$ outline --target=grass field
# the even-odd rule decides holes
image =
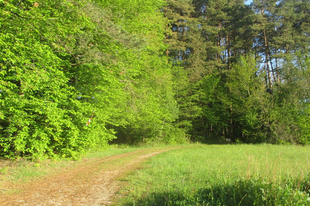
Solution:
[[[197,145],[194,147],[188,147],[163,153],[151,158],[141,170],[136,171],[129,176],[120,180],[126,187],[122,189],[115,199],[116,205],[211,205],[310,205],[310,199],[309,194],[310,188],[310,147],[294,146],[264,145]]]

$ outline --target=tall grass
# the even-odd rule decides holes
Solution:
[[[258,145],[214,145],[210,146],[204,145],[198,145],[194,147],[166,152],[150,159],[142,170],[137,171],[127,178],[129,183],[126,188],[121,191],[119,198],[117,205],[234,205],[310,205],[309,189],[310,185],[310,147],[292,146]]]

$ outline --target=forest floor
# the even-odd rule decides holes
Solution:
[[[165,148],[158,148],[144,149],[131,152],[98,159],[85,160],[68,169],[69,168],[64,168],[56,173],[41,177],[34,180],[25,182],[5,180],[1,178],[0,197],[0,205],[85,205],[106,205],[117,204],[116,200],[114,199],[115,195],[126,182],[122,182],[121,179],[132,172],[140,168],[145,160],[160,153],[170,150],[179,148],[177,147],[167,147]]]

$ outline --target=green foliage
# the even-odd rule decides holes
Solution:
[[[243,1],[212,1],[197,0],[193,1],[168,1],[164,11],[172,30],[167,33],[166,41],[170,44],[166,53],[176,68],[183,67],[185,71],[182,87],[176,88],[177,98],[181,113],[178,122],[178,126],[185,129],[191,135],[191,140],[204,142],[221,137],[228,138],[235,142],[257,143],[261,142],[284,143],[308,143],[306,135],[302,132],[307,132],[307,116],[301,112],[307,110],[307,102],[309,95],[306,88],[308,84],[305,80],[305,64],[308,54],[308,20],[306,13],[309,3],[302,1],[254,1],[251,6],[244,5]]]
[[[298,143],[305,144],[310,144],[310,123],[309,125],[310,119],[309,114],[310,112],[309,107],[309,103],[305,103],[304,105],[304,109],[300,112],[303,112],[297,117],[298,125],[301,131],[301,135],[298,138]]]
[[[268,120],[269,116],[270,99],[269,94],[265,92],[265,88],[263,82],[261,81],[262,75],[258,73],[256,66],[256,62],[253,55],[246,57],[240,57],[240,60],[233,65],[231,70],[227,71],[227,77],[226,84],[229,91],[226,97],[223,99],[227,107],[230,111],[230,118],[232,119],[234,126],[234,130],[238,128],[238,131],[233,131],[234,136],[232,138],[239,137],[239,141],[257,143],[266,141],[266,131],[263,127]],[[241,135],[237,133],[241,131]]]
[[[54,157],[65,157],[78,158],[86,149],[96,147],[105,148],[111,140],[121,136],[123,130],[126,135],[130,134],[130,142],[153,141],[176,142],[183,139],[174,133],[181,132],[171,124],[178,118],[178,110],[172,87],[171,65],[167,63],[167,58],[161,54],[167,48],[163,41],[166,20],[159,11],[164,2],[155,0],[129,2],[119,1],[92,1],[88,0],[76,1],[12,1],[0,2],[1,11],[0,16],[1,29],[0,36],[0,85],[0,124],[1,128],[0,139],[0,155],[9,158],[14,158],[28,155],[35,158]],[[94,110],[95,114],[89,126],[84,126]],[[126,6],[126,11],[119,5]]]
[[[82,119],[81,113],[76,113],[76,109],[82,109],[82,105],[77,101],[73,88],[67,84],[68,77],[64,68],[68,65],[66,47],[72,47],[74,43],[73,35],[79,33],[78,28],[83,27],[82,18],[74,5],[65,1],[42,2],[26,1],[21,2],[7,1],[1,4],[2,9],[0,19],[2,28],[0,36],[1,58],[0,62],[1,80],[1,94],[0,98],[1,106],[1,135],[0,140],[1,156],[8,157],[16,157],[30,154],[37,158],[56,155],[74,157],[82,149],[84,142],[79,133],[80,124],[73,124]]]
[[[309,117],[308,113],[309,111],[308,106],[310,94],[309,91],[309,62],[308,58],[303,55],[297,53],[294,55],[286,57],[283,63],[283,68],[281,73],[283,80],[282,84],[277,85],[277,90],[275,90],[275,100],[274,116],[274,120],[272,126],[273,136],[275,137],[274,141],[285,142],[290,142],[302,144],[309,144],[309,138],[308,123]]]
[[[149,0],[142,3],[136,2],[126,2],[129,9],[124,13],[123,7],[118,7],[119,3],[123,6],[123,1],[117,1],[109,2],[106,8],[110,8],[112,13],[119,17],[112,20],[117,22],[121,31],[126,34],[125,39],[119,39],[120,44],[117,49],[119,54],[116,64],[120,67],[119,75],[119,81],[123,83],[124,98],[123,101],[123,107],[120,112],[122,120],[125,124],[112,126],[117,133],[118,140],[115,142],[124,142],[133,144],[141,142],[157,141],[168,142],[183,141],[181,137],[177,137],[176,131],[179,131],[171,124],[178,118],[178,108],[174,96],[173,85],[171,71],[171,65],[167,63],[167,58],[161,54],[167,48],[163,42],[165,27],[162,27],[166,21],[158,11],[163,2]]]

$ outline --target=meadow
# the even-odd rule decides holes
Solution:
[[[115,198],[116,205],[219,205],[310,205],[310,146],[276,145],[264,145],[197,145],[169,151],[158,155],[149,159],[140,170],[135,171],[130,175],[121,179],[122,185],[126,185],[118,194]]]

